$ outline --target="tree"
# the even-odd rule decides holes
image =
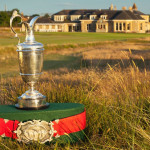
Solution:
[[[43,16],[45,17],[49,17],[49,14],[47,13]]]
[[[19,10],[18,9],[14,9],[11,11],[1,11],[0,14],[0,26],[3,27],[9,27],[10,25],[10,19],[14,10],[17,10],[19,14]],[[17,24],[21,22],[21,19],[17,17],[18,18],[15,18],[13,22],[13,26],[17,27],[21,25]]]
[[[38,14],[34,14],[30,17],[41,16]]]

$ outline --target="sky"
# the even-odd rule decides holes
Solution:
[[[3,11],[5,7],[5,5],[7,6],[7,10],[11,10],[15,8],[19,9],[20,11],[24,13],[24,15],[41,14],[49,13],[52,14],[64,9],[108,9],[112,3],[115,6],[117,6],[117,9],[121,9],[124,5],[125,6],[128,8],[129,6],[133,6],[133,3],[136,3],[139,10],[145,13],[146,14],[150,14],[150,0],[0,0],[0,11]]]

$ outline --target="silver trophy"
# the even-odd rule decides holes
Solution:
[[[10,25],[11,29],[15,35],[15,37],[17,37],[19,41],[17,47],[18,56],[20,69],[20,74],[22,77],[23,81],[27,83],[29,86],[29,90],[27,91],[19,97],[18,98],[18,104],[14,105],[18,108],[21,109],[43,109],[48,107],[50,103],[46,103],[46,97],[34,89],[34,87],[39,78],[42,73],[43,63],[43,50],[44,52],[43,44],[36,42],[34,36],[33,32],[35,23],[39,17],[37,16],[33,18],[32,18],[30,22],[24,19],[24,17],[18,14],[17,11],[14,11],[10,20]],[[17,34],[14,30],[12,26],[13,19],[17,17],[21,17],[21,24],[25,24],[24,25],[26,29],[26,37],[25,42],[21,43],[20,44],[20,40]]]

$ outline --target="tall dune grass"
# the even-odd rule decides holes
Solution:
[[[50,150],[49,149],[61,150],[97,149],[95,150],[104,149],[117,149],[148,150],[150,147],[150,73],[149,69],[150,65],[149,60],[150,56],[149,51],[149,35],[144,34],[97,34],[93,33],[89,34],[75,33],[37,33],[39,41],[44,40],[45,47],[46,65],[45,71],[41,77],[35,88],[47,97],[47,102],[57,102],[62,103],[66,102],[81,103],[85,105],[87,116],[87,126],[85,130],[85,140],[75,144],[65,144],[58,142],[54,144],[44,145],[37,143],[33,143],[28,145],[9,139],[0,138],[0,149],[26,149]],[[17,98],[29,88],[22,80],[20,76],[0,78],[0,104],[13,104],[17,103]],[[17,62],[12,60],[17,58],[16,48],[14,46],[16,42],[16,39],[7,41],[12,35],[9,34],[5,37],[3,37],[6,33],[0,35],[0,40],[1,44],[0,51],[0,69],[12,73],[18,70],[12,70],[18,68]],[[116,36],[120,40],[126,40],[124,41],[106,41],[110,35],[112,35],[113,40]],[[127,37],[134,38],[137,36],[140,37],[147,37],[147,39],[130,39]],[[73,43],[67,43],[68,38],[72,39]],[[100,41],[105,36],[105,42]],[[62,36],[67,39],[62,41]],[[63,42],[59,43],[58,38]],[[96,39],[91,42],[91,38]],[[57,64],[57,68],[52,67]],[[51,40],[47,38],[51,36]],[[50,45],[54,43],[57,45]],[[52,61],[51,57],[55,59]],[[88,35],[87,39],[84,38]],[[132,50],[128,50],[130,47]],[[8,59],[12,57],[14,59]]]
[[[84,104],[87,112],[87,127],[85,131],[86,136],[86,140],[74,145],[67,144],[63,145],[59,143],[47,145],[42,145],[35,143],[31,145],[19,144],[10,140],[6,140],[0,139],[0,148],[11,149],[11,148],[18,149],[89,149],[145,149],[149,149],[150,145],[150,99],[149,95],[150,91],[150,72],[145,70],[142,73],[136,65],[134,61],[130,61],[130,67],[123,69],[119,66],[114,66],[108,65],[106,70],[102,72],[98,69],[94,67],[88,68],[81,68],[81,70],[75,70],[70,72],[66,69],[59,71],[51,72],[53,71],[44,72],[36,88],[45,95],[47,96],[47,102],[69,102],[80,103]],[[0,94],[1,104],[13,104],[17,102],[17,97],[27,90],[27,85],[23,84],[22,80],[17,77],[16,78],[4,79],[1,83],[1,90]]]

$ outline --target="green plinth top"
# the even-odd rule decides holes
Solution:
[[[26,121],[29,120],[40,120],[51,121],[57,119],[65,118],[71,116],[81,113],[84,111],[84,105],[77,103],[50,103],[50,105],[47,109],[39,110],[25,110],[15,109],[17,108],[13,105],[0,105],[0,118],[4,118],[10,120]]]

